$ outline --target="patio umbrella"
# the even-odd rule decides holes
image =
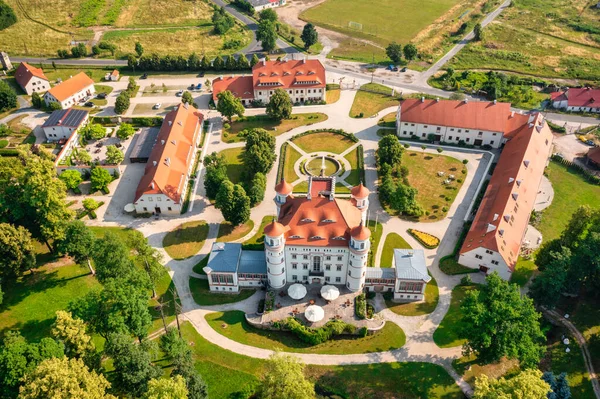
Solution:
[[[320,293],[323,298],[329,301],[334,300],[339,297],[339,289],[336,287],[332,285],[324,285],[321,289]]]
[[[313,322],[317,322],[323,319],[324,317],[324,311],[322,307],[315,305],[311,305],[306,308],[305,312],[305,316],[308,321]]]
[[[130,213],[135,211],[135,205],[132,203],[128,203],[128,204],[124,206],[124,211],[128,213]]]
[[[292,284],[288,289],[288,294],[291,298],[296,300],[301,299],[307,294],[307,290],[305,286],[301,284]]]

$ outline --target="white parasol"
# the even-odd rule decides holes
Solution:
[[[338,298],[340,293],[338,288],[332,285],[324,285],[321,289],[320,293],[323,298],[329,301],[336,300],[334,299]]]
[[[135,211],[135,205],[132,203],[128,203],[128,204],[124,206],[124,211],[128,213]]]
[[[291,298],[296,300],[304,298],[307,293],[307,290],[305,286],[301,284],[292,284],[288,289],[288,294]]]
[[[324,317],[324,311],[322,307],[315,305],[311,305],[306,308],[305,312],[305,316],[308,321],[313,322],[317,322],[323,319]]]

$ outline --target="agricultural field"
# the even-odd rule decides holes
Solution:
[[[458,69],[491,69],[516,72],[542,77],[593,80],[600,78],[600,27],[597,22],[600,17],[600,9],[593,7],[591,2],[584,0],[575,0],[568,2],[557,0],[513,0],[513,6],[506,9],[494,22],[484,29],[484,39],[480,42],[469,43],[448,65]]]

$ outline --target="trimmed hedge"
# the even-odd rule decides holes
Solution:
[[[344,334],[352,334],[356,331],[356,327],[353,325],[340,320],[333,320],[328,322],[323,326],[319,328],[310,328],[303,325],[297,319],[290,317],[282,322],[282,326],[294,334],[301,340],[312,345],[317,345],[325,342],[337,336]]]
[[[323,132],[338,134],[349,139],[350,140],[355,143],[358,143],[359,141],[353,133],[349,133],[341,129],[332,129],[323,128],[319,129],[316,129],[307,131],[296,135],[289,140],[293,140],[300,137],[311,134],[316,133],[325,133]]]
[[[357,158],[358,156],[357,167],[360,172],[361,170],[361,182],[365,183],[366,181],[365,171],[364,162],[364,149],[362,144],[357,147]]]
[[[360,319],[365,319],[367,316],[367,306],[366,297],[365,293],[361,293],[355,297],[355,312],[356,316]]]
[[[288,145],[287,141],[282,144],[280,151],[280,154],[276,181],[277,185],[282,179],[284,174],[285,162],[285,158]]]
[[[128,118],[122,118],[123,122],[128,123],[134,126],[141,127],[158,127],[162,125],[163,121],[163,117],[134,117]],[[96,123],[106,127],[106,126],[111,127],[116,125],[118,118],[116,117],[100,117],[94,116],[90,118],[92,123]]]
[[[546,120],[546,122],[552,131],[558,133],[562,133],[562,134],[566,133],[566,128],[563,126],[562,126],[555,124],[548,120]]]

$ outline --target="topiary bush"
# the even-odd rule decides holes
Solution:
[[[8,146],[9,142],[8,140],[0,140],[0,148],[4,148]]]

